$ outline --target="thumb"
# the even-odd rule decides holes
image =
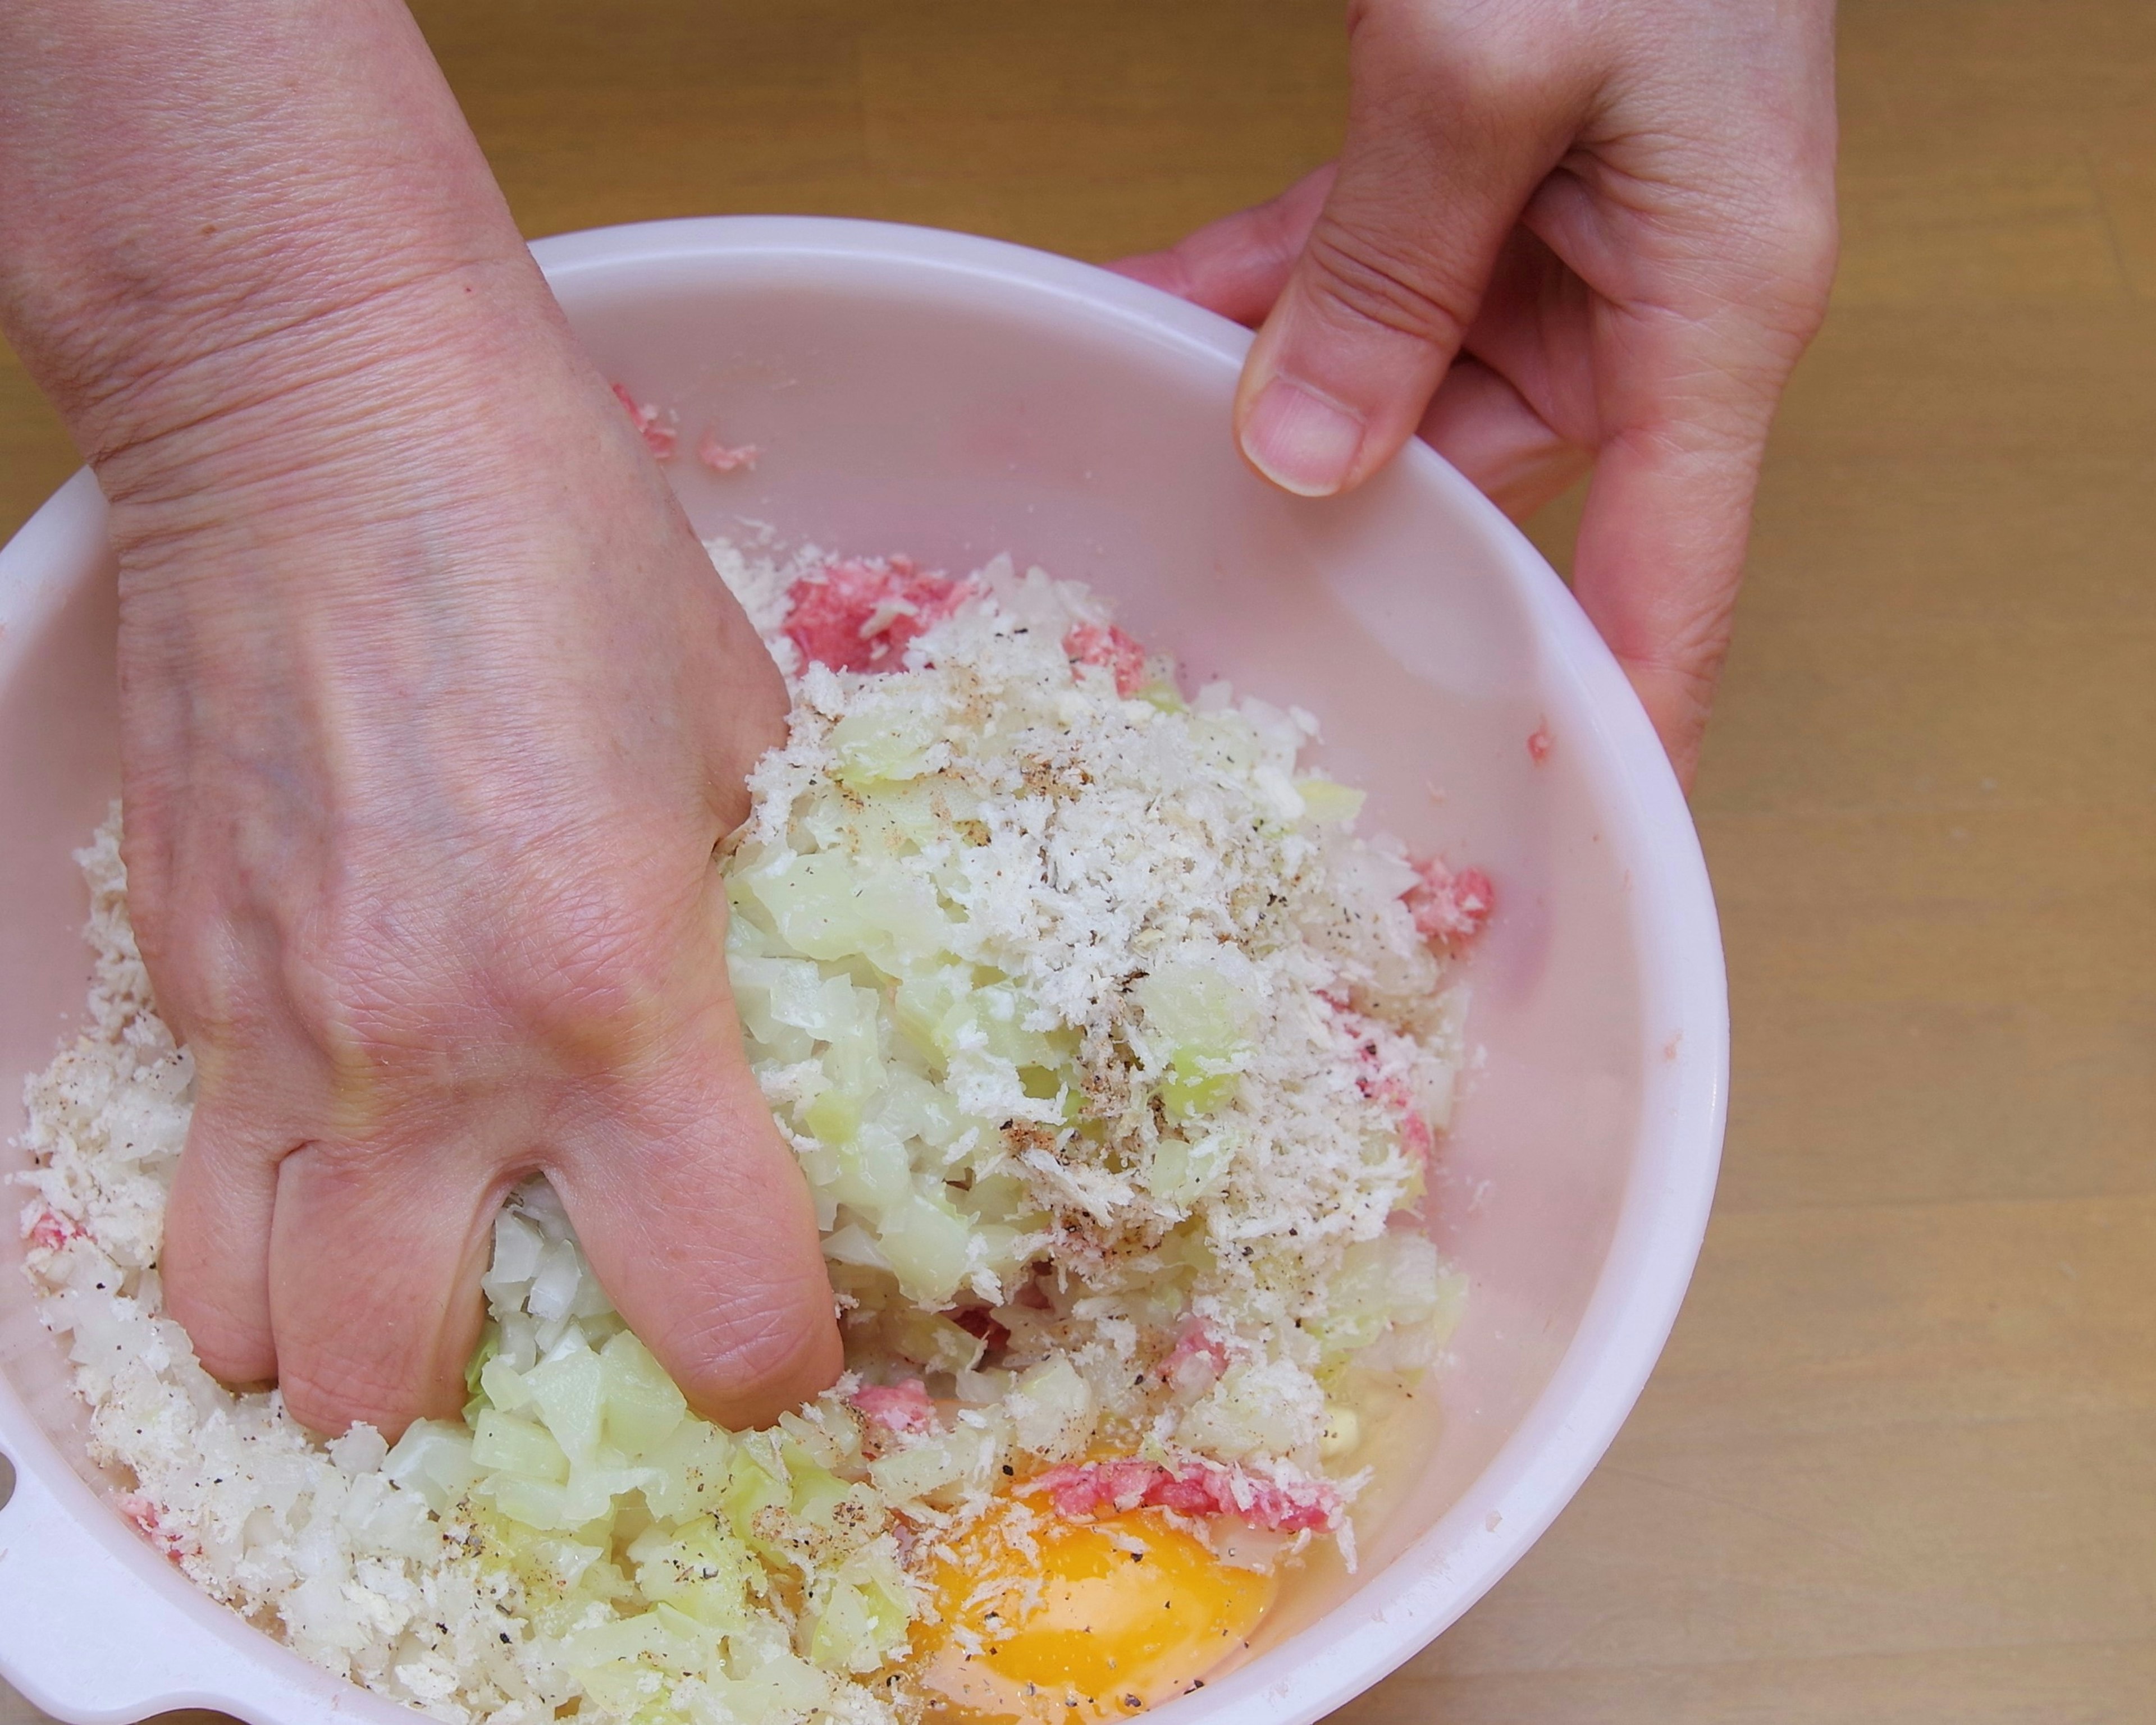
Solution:
[[[1585,85],[1548,56],[1493,42],[1496,31],[1430,17],[1440,8],[1368,7],[1358,18],[1350,55],[1354,90],[1338,172],[1281,297],[1248,355],[1235,403],[1235,429],[1245,457],[1274,484],[1301,495],[1329,495],[1362,483],[1413,435],[1474,317],[1505,237],[1573,136],[1586,100]]]

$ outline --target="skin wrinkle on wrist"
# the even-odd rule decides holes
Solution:
[[[429,318],[455,311],[458,299],[476,299],[484,314],[477,330],[491,319],[529,317],[541,310],[544,294],[527,256],[430,264],[411,260],[366,280],[353,277],[280,300],[259,293],[237,306],[160,321],[157,328],[135,331],[131,352],[101,354],[69,391],[64,414],[88,461],[101,473],[122,456],[205,425],[351,378],[404,352],[449,367],[444,333]]]
[[[561,371],[568,337],[557,311],[526,257],[506,273],[482,264],[413,276],[343,305],[320,308],[284,324],[180,359],[84,418],[78,434],[110,500],[152,506],[180,501],[208,484],[257,491],[283,485],[299,469],[367,447],[370,429],[403,425],[411,446],[470,447],[484,435],[492,395],[488,379],[511,377],[518,366]]]

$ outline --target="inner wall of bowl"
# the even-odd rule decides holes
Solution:
[[[1365,1577],[1408,1548],[1466,1492],[1548,1383],[1570,1342],[1606,1256],[1639,1133],[1642,1033],[1628,880],[1610,853],[1588,768],[1598,740],[1566,727],[1565,680],[1544,663],[1496,526],[1451,474],[1393,472],[1353,498],[1322,504],[1283,497],[1248,472],[1228,439],[1233,357],[1096,304],[997,279],[885,258],[860,262],[772,255],[690,256],[555,272],[556,290],[609,377],[680,421],[675,484],[703,532],[757,531],[848,553],[901,552],[958,572],[1004,551],[1109,594],[1130,632],[1177,655],[1188,687],[1218,675],[1278,704],[1300,703],[1323,721],[1327,763],[1372,794],[1364,824],[1493,875],[1500,908],[1475,960],[1471,1039],[1482,1053],[1441,1154],[1432,1231],[1472,1277],[1469,1312],[1405,1463],[1375,1485],[1358,1518]],[[1353,1583],[1331,1564],[1317,1564],[1285,1599],[1262,1643],[1276,1645],[1337,1604]],[[716,477],[686,458],[704,429],[762,449],[755,470]],[[1553,745],[1537,765],[1527,739],[1542,728]]]
[[[1472,1280],[1468,1315],[1409,1447],[1427,1452],[1378,1485],[1358,1517],[1366,1579],[1425,1532],[1466,1492],[1548,1382],[1571,1340],[1607,1253],[1639,1132],[1641,1034],[1628,883],[1604,842],[1584,722],[1570,736],[1561,679],[1542,660],[1498,532],[1447,475],[1395,473],[1337,504],[1283,499],[1246,472],[1226,438],[1233,357],[1090,301],[922,264],[734,254],[560,270],[556,289],[609,377],[680,417],[683,449],[671,475],[702,531],[775,532],[847,552],[900,552],[958,571],[1004,551],[1109,593],[1132,632],[1178,655],[1188,684],[1224,674],[1248,691],[1319,716],[1332,770],[1373,792],[1365,825],[1492,874],[1500,910],[1476,956],[1471,1039],[1485,1053],[1441,1153],[1433,1231]],[[69,858],[117,789],[110,564],[95,558],[67,572],[73,597],[0,643],[0,1095],[12,1100],[82,1013],[84,896]],[[34,1322],[13,1228],[0,1228],[0,1371],[87,1476],[59,1350]],[[1339,1601],[1353,1582],[1322,1564],[1291,1591],[1263,1637],[1275,1645]],[[763,450],[754,471],[712,476],[690,454],[704,428]],[[1526,740],[1546,726],[1553,747],[1537,767]],[[0,1168],[23,1163],[10,1130]]]
[[[110,556],[94,546],[78,548],[71,566],[55,567],[31,592],[6,595],[7,629],[0,634],[0,1176],[28,1164],[20,1142],[23,1084],[83,1022],[90,962],[81,937],[88,900],[71,853],[87,840],[119,790],[114,643],[116,608]],[[14,1222],[27,1194],[0,1185],[0,1372],[83,1476],[100,1486],[107,1483],[82,1453],[87,1416],[69,1391],[64,1354],[38,1322],[23,1270],[23,1244]]]

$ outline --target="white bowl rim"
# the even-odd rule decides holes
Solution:
[[[1398,458],[1415,478],[1481,524],[1543,635],[1558,701],[1569,705],[1567,730],[1603,757],[1609,834],[1616,854],[1630,857],[1644,1024],[1681,1026],[1681,1036],[1644,1074],[1641,1118],[1663,1122],[1633,1171],[1603,1269],[1563,1359],[1530,1409],[1460,1502],[1422,1538],[1302,1632],[1205,1690],[1168,1704],[1164,1715],[1184,1725],[1213,1717],[1306,1725],[1369,1687],[1455,1622],[1519,1559],[1585,1481],[1635,1404],[1674,1324],[1706,1230],[1726,1119],[1728,1030],[1722,950],[1707,865],[1680,786],[1630,682],[1563,583],[1520,531],[1436,453],[1414,442]],[[1250,334],[1215,315],[1098,267],[995,239],[901,224],[818,217],[724,216],[682,218],[583,230],[534,241],[531,251],[552,282],[641,264],[718,258],[840,259],[919,277],[971,275],[1029,295],[1065,298],[1092,316],[1239,371]],[[102,510],[85,473],[59,490],[0,554],[0,611],[43,613],[40,570],[102,524]],[[227,1707],[255,1718],[285,1714],[270,1697],[328,1696],[289,1666],[269,1684],[179,1680],[184,1690],[147,1685],[145,1705]],[[64,1686],[30,1668],[37,1649],[23,1645],[0,1664],[33,1701],[85,1720],[127,1717],[103,1707],[69,1707]],[[13,1445],[18,1475],[71,1471],[40,1434]],[[0,1426],[31,1437],[28,1412],[0,1380]],[[49,1481],[59,1506],[90,1502],[80,1481]],[[302,1661],[264,1635],[252,1664]],[[371,1716],[358,1692],[336,1710]],[[0,1510],[0,1563],[9,1553],[5,1511]]]

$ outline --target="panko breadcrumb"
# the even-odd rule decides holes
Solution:
[[[1299,766],[1317,723],[1211,685],[1185,702],[1168,665],[1122,632],[1085,589],[998,560],[963,578],[887,559],[783,557],[716,540],[707,548],[786,670],[795,699],[789,740],[755,769],[753,814],[727,854],[730,964],[753,1068],[813,1189],[848,1344],[847,1373],[830,1391],[762,1433],[726,1434],[694,1417],[612,1311],[545,1186],[522,1189],[497,1224],[486,1332],[464,1423],[421,1422],[393,1446],[365,1426],[326,1442],[294,1423],[275,1393],[233,1393],[209,1378],[162,1306],[157,1266],[165,1204],[192,1105],[190,1060],[157,1016],[127,917],[117,813],[80,856],[92,892],[90,1028],[29,1084],[28,1255],[46,1322],[68,1342],[97,1461],[128,1481],[122,1510],[200,1586],[321,1666],[439,1719],[520,1725],[567,1712],[650,1722],[892,1721],[921,1711],[910,1636],[938,1610],[927,1577],[962,1530],[996,1505],[1007,1543],[1035,1519],[1166,1513],[1245,1566],[1281,1565],[1315,1537],[1348,1541],[1370,1391],[1413,1378],[1440,1348],[1462,1296],[1414,1214],[1461,1063],[1460,954],[1491,909],[1489,882],[1353,833],[1359,795]],[[645,435],[671,430],[624,395]]]

